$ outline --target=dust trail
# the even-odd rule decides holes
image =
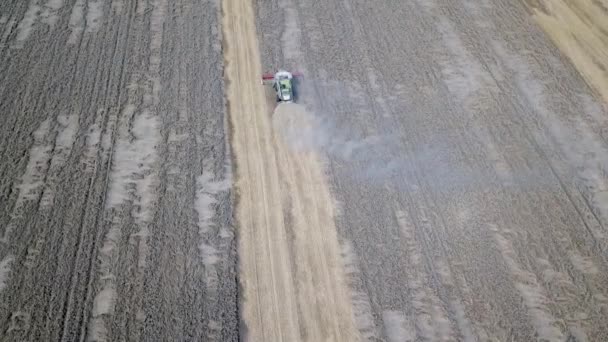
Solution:
[[[504,159],[498,152],[496,145],[490,135],[478,125],[474,127],[476,135],[484,141],[489,158],[495,166],[496,174],[480,168],[474,169],[464,167],[451,161],[451,152],[455,147],[446,141],[436,140],[433,146],[418,146],[409,159],[400,152],[403,148],[400,136],[402,132],[396,131],[378,135],[360,136],[320,114],[311,112],[301,105],[291,105],[291,116],[300,121],[304,124],[284,127],[280,133],[290,148],[299,152],[313,152],[322,154],[336,161],[354,166],[343,171],[352,173],[355,178],[370,184],[381,184],[392,179],[411,179],[414,173],[422,171],[425,176],[433,180],[431,187],[444,190],[458,190],[477,189],[497,185],[499,180],[504,186],[528,188],[547,188],[556,185],[546,177],[544,169],[529,169],[519,168],[511,169]],[[416,168],[412,163],[412,158],[416,160]],[[512,182],[516,176],[517,182]]]
[[[23,19],[19,23],[16,29],[17,31],[15,48],[19,48],[23,46],[24,41],[28,39],[32,32],[41,10],[38,0],[30,0],[28,7],[25,13]]]
[[[43,10],[40,16],[42,22],[48,25],[52,28],[54,27],[58,20],[58,11],[62,8],[64,4],[64,0],[48,0],[43,6]]]
[[[13,261],[14,259],[11,255],[7,255],[1,262],[0,260],[0,293],[5,288],[7,283],[9,279],[10,271],[10,265]]]
[[[380,136],[374,135],[363,137],[357,136],[344,128],[338,127],[337,123],[333,122],[307,110],[304,106],[296,104],[282,104],[275,109],[280,113],[289,111],[289,115],[292,121],[299,124],[285,124],[279,131],[282,137],[291,149],[298,152],[312,152],[321,153],[341,161],[360,163],[365,168],[358,173],[366,178],[373,179],[383,178],[385,174],[376,168],[375,164],[381,164],[384,172],[404,167],[404,160],[392,160],[380,163],[381,159],[388,154],[388,150],[396,148],[396,137],[387,135]]]
[[[67,42],[70,44],[75,44],[84,30],[84,13],[85,7],[84,0],[76,0],[72,8],[69,23],[69,28],[71,32]]]
[[[539,282],[535,274],[522,268],[518,261],[517,253],[513,247],[511,242],[500,233],[497,227],[491,226],[490,228],[494,233],[495,242],[515,282],[515,286],[522,297],[531,319],[532,323],[541,339],[549,341],[563,341],[565,337],[561,328],[565,326],[563,321],[559,320],[553,316],[549,307],[552,303],[547,296],[546,291]]]

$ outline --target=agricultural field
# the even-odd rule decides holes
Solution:
[[[608,122],[605,20],[608,16],[602,1],[409,0],[374,3],[368,1],[118,0],[11,0],[0,3],[0,330],[0,341],[144,340],[167,341],[608,341],[608,155]],[[259,84],[261,75],[283,69],[302,72],[295,103],[276,103],[272,89]]]

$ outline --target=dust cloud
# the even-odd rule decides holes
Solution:
[[[391,138],[386,136],[379,136],[357,137],[350,135],[346,129],[340,129],[332,122],[312,113],[303,105],[291,103],[280,103],[275,109],[273,116],[273,125],[276,133],[280,135],[291,149],[300,152],[313,151],[326,154],[330,157],[343,161],[366,162],[370,165],[369,171],[374,172],[371,164],[381,155],[386,155],[387,144],[391,144]]]
[[[518,183],[506,184],[491,170],[478,165],[464,164],[457,158],[460,153],[457,147],[438,136],[433,145],[404,146],[403,132],[391,127],[383,134],[364,136],[356,135],[354,127],[340,126],[323,113],[315,113],[303,104],[289,103],[279,103],[275,109],[272,118],[275,134],[279,135],[290,149],[297,152],[306,152],[313,151],[326,156],[333,161],[342,164],[347,164],[349,175],[363,183],[381,185],[397,179],[405,181],[396,184],[406,184],[417,177],[423,176],[431,180],[433,187],[445,190],[461,191],[473,188],[479,188],[498,185],[524,188],[529,190],[535,188],[547,188],[555,186],[545,175],[546,170],[532,167],[524,168],[509,167],[509,173],[518,179]]]

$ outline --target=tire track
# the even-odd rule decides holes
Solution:
[[[61,246],[67,241],[63,241],[63,237],[65,232],[63,229],[56,229],[51,231],[52,236],[59,237],[59,242],[51,242],[51,247],[54,251],[48,251],[49,244],[46,244],[44,249],[41,251],[38,249],[42,242],[48,239],[48,230],[44,230],[41,232],[32,232],[38,234],[39,238],[35,242],[36,246],[33,251],[34,251],[38,254],[43,254],[58,255],[62,251]],[[57,270],[60,264],[56,259],[51,259],[54,265],[44,265],[44,260],[39,260],[37,264],[35,264],[37,268],[43,267],[41,271],[35,271],[39,274],[44,274],[46,270],[55,269],[55,273],[62,273]],[[56,300],[55,304],[51,305],[50,301],[45,300],[41,296],[37,299],[41,299],[44,307],[51,308],[51,310],[56,310],[64,306],[58,303],[62,303],[61,296],[52,295],[51,298],[54,298]],[[45,286],[44,280],[40,281],[40,280],[33,283],[37,286],[42,287],[48,289],[54,288],[51,286]],[[28,261],[31,265],[34,260],[30,258],[30,255],[28,251]],[[46,317],[58,317],[56,313],[51,313]],[[73,81],[75,74],[69,73],[69,74]],[[41,326],[35,322],[31,322],[38,328]],[[59,291],[60,293],[67,290],[62,287]],[[70,86],[67,91],[73,91]],[[61,99],[63,96],[57,96],[57,99]],[[68,106],[67,108],[68,112],[72,109]],[[50,291],[45,293],[45,296],[48,296]],[[59,206],[59,203],[55,203],[54,206]],[[68,214],[65,216],[69,217],[72,216]],[[44,223],[50,225],[48,221]],[[39,312],[41,313],[44,312],[44,309]],[[57,279],[52,282],[56,283]],[[63,103],[60,107],[64,107]],[[57,292],[55,288],[53,292]],[[39,333],[38,329],[35,333]],[[30,294],[34,291],[29,291]],[[40,103],[44,103],[42,100]],[[52,175],[48,176],[52,178]],[[76,56],[75,54],[71,56]],[[49,243],[49,241],[45,242]],[[42,263],[39,262],[42,261]]]
[[[113,72],[106,72],[105,66],[101,63],[101,67],[97,68],[97,77],[101,79],[92,83],[105,85],[94,90],[94,101],[90,102],[88,107],[81,108],[89,113],[96,113],[86,140],[86,149],[82,156],[82,162],[89,167],[91,175],[86,203],[83,209],[80,230],[81,237],[78,241],[77,255],[74,261],[74,269],[70,272],[78,277],[72,280],[66,306],[65,319],[62,333],[63,339],[73,336],[78,336],[81,341],[85,338],[89,313],[92,309],[93,301],[91,292],[96,278],[96,269],[93,262],[97,260],[97,252],[101,239],[102,226],[101,219],[103,212],[90,208],[105,208],[105,196],[98,195],[107,193],[109,172],[113,155],[113,148],[103,150],[101,144],[101,133],[102,125],[108,122],[109,130],[113,130],[111,122],[115,106],[120,106],[122,97],[118,90],[125,85],[124,71],[125,67],[124,63],[118,68],[112,68]],[[117,56],[125,55],[128,38],[130,22],[119,16],[116,25],[108,26],[116,28],[105,33],[110,42],[114,42],[111,49],[108,49],[101,60],[112,61],[117,60]],[[120,40],[121,35],[125,44],[121,45]],[[100,76],[106,74],[107,78]]]
[[[423,251],[428,251],[430,246],[423,241],[420,246],[413,231],[415,227],[406,211],[396,211],[396,217],[397,221],[401,230],[408,255],[408,264],[415,270],[408,281],[408,286],[412,294],[413,317],[414,317],[417,334],[422,340],[439,341],[455,340],[449,321],[446,310],[442,306],[440,300],[436,295],[432,289],[437,287],[432,278],[436,276],[436,272],[432,268],[436,266]],[[429,222],[424,212],[420,212],[421,216],[420,220],[421,224],[427,225]],[[431,267],[430,275],[425,269],[425,264]],[[428,231],[426,227],[415,231]],[[428,287],[428,281],[433,285]],[[431,278],[427,281],[427,277]]]
[[[218,35],[209,34],[217,24],[217,9],[208,13],[208,3],[196,3],[180,18],[163,12],[164,25],[158,25],[159,13],[145,1],[128,2],[38,0],[30,7],[30,1],[3,3],[0,28],[5,44],[0,65],[0,111],[8,113],[0,135],[1,216],[0,235],[11,241],[0,245],[3,287],[0,303],[0,339],[41,340],[94,340],[91,322],[94,318],[108,319],[107,339],[182,339],[186,336],[222,340],[235,340],[237,335],[236,306],[235,256],[230,244],[230,195],[222,191],[213,209],[218,213],[211,221],[226,225],[221,232],[226,239],[212,242],[218,251],[213,273],[217,274],[214,295],[205,287],[197,235],[194,187],[184,182],[192,197],[180,196],[182,207],[175,211],[175,201],[157,201],[142,189],[155,182],[163,191],[183,179],[182,173],[171,178],[161,164],[172,159],[163,153],[147,171],[159,175],[156,182],[138,180],[132,201],[107,210],[109,168],[116,159],[117,130],[131,127],[137,138],[146,135],[148,127],[137,118],[149,106],[157,104],[166,75],[180,67],[179,100],[167,91],[163,103],[183,103],[182,120],[189,118],[196,147],[178,146],[177,151],[165,147],[170,142],[158,139],[159,151],[175,153],[177,165],[191,176],[193,185],[200,157],[206,167],[219,175],[225,163],[225,145],[222,108],[221,58]],[[39,187],[27,198],[18,201],[20,185],[30,159]],[[157,39],[159,27],[182,39],[169,50]],[[5,25],[17,25],[29,8],[31,26],[27,20],[18,31],[28,38],[17,44],[17,31]],[[172,117],[163,113],[156,128],[165,132],[170,131]],[[164,263],[149,263],[155,247],[169,257]],[[31,147],[46,151],[44,157],[30,158],[28,153]],[[182,278],[171,277],[176,264],[185,271]],[[100,292],[108,281],[114,281],[116,291]],[[31,135],[44,121],[44,132],[37,138]],[[216,51],[207,62],[199,59],[206,51]],[[139,227],[153,219],[164,224],[151,224],[148,231]],[[124,111],[128,100],[134,109],[132,118]],[[4,222],[12,221],[7,237]],[[150,68],[155,74],[155,80],[148,77]],[[108,259],[107,252],[113,248],[115,253]],[[108,231],[114,235],[104,241]],[[111,273],[112,279],[102,277]]]
[[[89,208],[99,208],[100,196],[92,194],[93,188],[97,194],[100,181],[103,185],[104,176],[96,177],[103,168],[93,167],[89,174],[82,178],[79,186],[91,190],[82,194],[84,204],[83,208],[68,208],[70,214],[65,215],[71,218],[78,218],[73,222],[69,222],[66,229],[54,230],[49,243],[52,248],[59,249],[55,254],[60,253],[70,260],[67,273],[72,275],[70,285],[63,287],[58,291],[54,290],[48,308],[48,317],[57,317],[60,311],[65,323],[60,330],[52,330],[51,335],[78,336],[82,323],[82,315],[85,315],[84,301],[87,297],[83,284],[87,284],[91,275],[91,270],[86,271],[86,265],[90,265],[89,260],[83,260],[85,250],[98,239],[98,231],[95,224],[91,222],[91,215],[97,215]],[[73,87],[76,73],[70,75],[72,82],[67,90],[72,94],[91,94],[94,100],[80,104],[61,104],[69,110],[76,112],[85,112],[82,116],[83,127],[88,127],[91,120],[98,120],[96,116],[103,115],[106,111],[100,111],[95,107],[102,101],[100,95],[108,93],[111,83],[104,79],[107,64],[102,61],[104,53],[95,53],[94,72],[85,73],[89,75],[78,87]],[[99,50],[99,44],[87,37],[79,44],[76,56],[87,55],[83,52]],[[87,141],[80,145],[82,154],[78,160],[88,164],[92,162]],[[57,261],[54,265],[55,272],[62,274],[66,265]],[[76,62],[75,69],[82,68],[87,69],[90,60],[85,59],[83,64]],[[115,31],[104,32],[104,37],[111,37]],[[110,55],[114,53],[112,48],[104,52]],[[98,83],[102,85],[99,90],[93,86]],[[74,246],[77,248],[71,253],[67,251]],[[74,294],[82,291],[85,294]],[[74,234],[69,234],[71,228]]]

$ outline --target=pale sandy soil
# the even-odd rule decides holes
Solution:
[[[590,86],[594,88],[603,98],[605,103],[608,104],[608,1],[604,0],[523,0],[532,13],[534,18],[558,47],[572,62]]]
[[[252,6],[249,1],[225,0],[223,4],[228,103],[232,126],[232,143],[236,168],[237,207],[240,282],[243,290],[242,297],[241,316],[245,323],[244,336],[250,341],[358,341],[348,287],[345,281],[336,230],[333,204],[321,164],[312,150],[296,150],[288,146],[291,127],[305,128],[308,115],[302,106],[283,104],[274,111],[268,109],[265,90],[260,84],[261,67]]]

